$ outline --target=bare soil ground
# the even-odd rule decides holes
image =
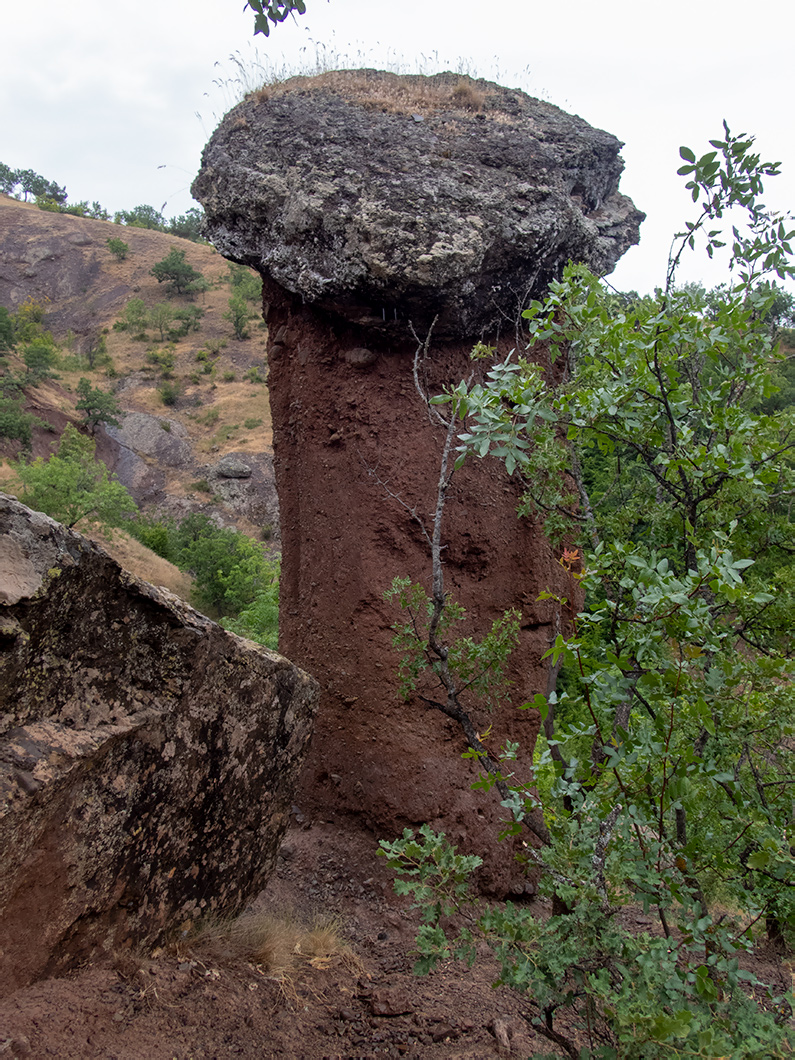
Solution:
[[[304,1058],[308,1060],[367,1060],[378,1057],[428,1058],[435,1060],[488,1060],[495,1057],[557,1055],[556,1049],[534,1031],[522,1014],[528,1010],[520,996],[505,988],[492,988],[498,968],[486,950],[472,970],[452,961],[425,978],[414,977],[412,948],[418,917],[392,890],[390,873],[376,855],[376,838],[350,821],[299,823],[300,813],[285,841],[274,878],[252,908],[292,919],[334,918],[350,948],[306,958],[297,953],[289,970],[275,974],[264,964],[183,941],[153,955],[121,953],[62,978],[42,981],[0,1000],[0,1055],[67,1060],[220,1060],[227,1058]],[[759,949],[749,964],[758,975],[789,989],[791,972],[776,954]],[[640,931],[653,925],[638,912],[631,919]],[[546,915],[545,902],[535,901],[540,915]]]

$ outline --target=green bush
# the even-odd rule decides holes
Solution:
[[[180,396],[180,387],[178,382],[172,381],[165,381],[157,390],[164,405],[169,406],[173,406],[177,404]]]
[[[0,438],[19,440],[25,448],[29,448],[32,440],[32,429],[38,425],[43,422],[33,415],[25,412],[22,400],[6,396],[0,396]]]
[[[115,237],[109,237],[106,241],[109,250],[118,261],[123,261],[128,257],[130,249],[128,244],[119,238]]]
[[[17,472],[24,485],[20,499],[31,508],[42,511],[71,528],[84,519],[99,522],[110,528],[122,525],[137,508],[129,493],[94,455],[94,441],[84,437],[69,423],[63,433],[57,453],[46,460],[39,458],[32,463],[18,462]]]

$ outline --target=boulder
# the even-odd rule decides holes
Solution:
[[[472,338],[500,323],[513,322],[528,298],[540,294],[570,259],[585,262],[601,273],[610,272],[626,249],[637,241],[642,215],[617,188],[622,168],[619,140],[550,104],[492,83],[446,74],[423,78],[363,69],[295,79],[251,94],[228,114],[205,149],[192,193],[203,204],[212,241],[225,256],[256,268],[302,300],[372,330],[405,334],[411,323],[421,333],[437,317],[436,334]]]
[[[500,358],[522,342],[521,311],[573,257],[607,273],[637,237],[642,214],[617,189],[622,166],[619,140],[548,104],[490,83],[456,76],[406,77],[369,71],[351,71],[293,80],[253,94],[228,114],[205,149],[193,192],[207,211],[207,234],[225,256],[260,270],[268,330],[269,381],[282,538],[280,647],[321,681],[322,695],[315,736],[298,792],[304,812],[355,812],[383,836],[426,821],[486,859],[481,884],[498,894],[532,889],[509,844],[498,842],[500,799],[470,790],[479,770],[460,756],[467,746],[457,725],[417,699],[400,702],[392,627],[399,615],[383,597],[397,575],[430,587],[429,529],[433,517],[444,432],[435,425],[415,387],[415,351],[424,346],[417,377],[430,396],[468,376],[481,379],[490,364],[469,359],[473,344],[484,339]],[[516,769],[527,777],[539,721],[537,711],[516,709],[547,687],[548,663],[542,659],[560,627],[553,603],[536,601],[543,589],[577,602],[578,593],[539,526],[515,515],[523,485],[495,460],[470,460],[456,473],[447,495],[443,529],[446,588],[468,611],[460,633],[480,636],[510,607],[520,611],[520,643],[507,668],[512,687],[501,709],[491,714],[483,702],[468,700],[473,722],[495,752],[509,739],[521,747]]]
[[[247,479],[251,477],[252,473],[252,469],[250,465],[244,461],[236,454],[227,454],[213,468],[214,473],[223,478],[230,479]]]
[[[0,941],[0,993],[93,958],[112,948],[154,946],[199,917],[234,915],[267,882],[288,820],[295,782],[310,738],[318,691],[314,681],[286,659],[227,632],[170,594],[126,573],[96,545],[0,493]]]

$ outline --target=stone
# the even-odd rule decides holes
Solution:
[[[496,797],[471,790],[479,772],[473,761],[461,761],[466,742],[457,725],[415,698],[400,702],[392,627],[400,615],[383,597],[396,576],[429,585],[431,567],[426,532],[433,517],[443,438],[414,386],[415,352],[428,342],[417,376],[430,396],[469,377],[482,381],[489,364],[469,359],[476,341],[489,342],[499,358],[521,343],[521,310],[573,258],[607,272],[637,237],[642,214],[618,190],[620,141],[551,105],[489,83],[445,75],[427,78],[352,70],[293,81],[255,93],[226,116],[206,148],[193,192],[207,211],[207,234],[224,255],[261,272],[268,333],[269,383],[282,540],[280,648],[317,677],[323,691],[315,734],[298,790],[302,814],[354,813],[385,838],[425,822],[484,859],[479,886],[496,894],[523,893],[529,872],[516,864],[512,845],[496,838],[506,814]],[[471,459],[457,472],[448,491],[443,528],[446,589],[468,612],[460,634],[481,636],[508,607],[520,611],[520,640],[506,670],[512,684],[499,711],[473,698],[467,704],[477,729],[492,732],[490,748],[519,743],[518,771],[528,776],[540,721],[536,711],[516,709],[546,688],[548,665],[543,659],[559,628],[553,604],[537,600],[543,589],[576,602],[579,594],[538,524],[515,517],[523,486],[496,461]]]
[[[161,945],[175,929],[201,917],[235,915],[265,884],[275,864],[280,840],[287,826],[297,776],[311,735],[318,691],[315,681],[283,657],[228,633],[172,595],[126,573],[96,545],[0,493],[0,547],[4,601],[0,613],[0,994],[90,960],[116,947]]]
[[[238,457],[230,454],[222,458],[215,466],[213,470],[216,474],[224,478],[231,479],[246,479],[251,477],[252,469],[250,465],[246,463]]]
[[[569,259],[585,262],[601,273],[610,272],[625,249],[637,242],[641,214],[617,188],[623,166],[618,139],[545,102],[495,84],[449,74],[410,77],[362,69],[296,79],[253,93],[226,116],[206,147],[192,193],[203,204],[212,241],[225,256],[254,268],[306,302],[372,329],[405,335],[412,324],[420,334],[436,319],[436,334],[473,337],[501,322],[514,320],[527,299],[543,292]]]

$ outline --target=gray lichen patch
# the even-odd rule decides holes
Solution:
[[[205,911],[234,913],[267,881],[286,823],[295,781],[309,741],[317,698],[316,682],[285,659],[225,631],[172,596],[121,571],[110,557],[75,534],[0,494],[0,534],[18,543],[8,570],[24,592],[0,609],[0,930],[0,992],[113,946],[156,943],[171,927]]]
[[[410,320],[419,330],[438,317],[437,334],[475,336],[500,320],[513,320],[526,299],[539,293],[570,259],[584,261],[600,273],[610,272],[626,249],[637,241],[642,214],[617,189],[623,166],[618,139],[549,104],[495,84],[447,75],[404,77],[370,70],[330,73],[314,79],[298,79],[254,93],[230,112],[207,145],[193,191],[206,210],[208,233],[222,254],[255,268],[292,294],[367,328],[405,334]]]

